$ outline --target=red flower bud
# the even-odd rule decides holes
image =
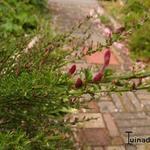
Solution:
[[[75,73],[76,69],[76,65],[71,65],[73,66],[69,69],[68,74],[71,75]]]
[[[76,89],[77,88],[80,88],[83,84],[82,80],[79,78],[78,78],[75,84]]]
[[[111,53],[110,49],[107,49],[107,50],[104,55],[104,68],[108,66],[110,61]]]
[[[93,82],[98,82],[102,79],[103,75],[103,71],[102,73],[101,71],[95,75],[93,79]]]

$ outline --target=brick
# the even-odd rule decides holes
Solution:
[[[143,136],[150,135],[150,126],[148,127],[128,127],[120,128],[120,132],[125,136],[127,136],[127,133],[124,132],[128,131],[130,131],[134,132],[130,135],[135,136]]]
[[[143,107],[142,109],[141,104],[140,102],[136,97],[133,92],[127,92],[127,95],[131,101],[134,105],[137,111],[142,111]]]
[[[135,138],[135,136],[139,138],[149,138],[149,135],[137,135],[139,136],[133,135],[131,133],[130,138]],[[124,143],[128,143],[128,139],[127,135],[123,135],[122,138],[124,142]],[[132,143],[135,145],[140,145],[144,143],[142,143]]]
[[[145,90],[139,90],[135,92],[135,93],[140,100],[150,100],[150,92],[149,92]]]
[[[122,112],[124,109],[120,99],[118,95],[114,93],[112,94],[111,95],[112,99],[116,106],[119,112]]]
[[[93,150],[91,146],[88,146],[84,145],[83,144],[82,149],[79,150]]]
[[[80,99],[85,102],[85,101],[89,102],[91,99],[92,98],[90,94],[83,94]]]
[[[138,112],[132,113],[126,112],[122,112],[120,113],[112,113],[115,119],[121,120],[128,119],[146,119],[147,118],[144,112]]]
[[[102,102],[98,102],[99,108],[100,106],[100,111],[103,112],[116,112],[116,109],[114,104],[110,101],[100,101]]]
[[[120,145],[124,144],[124,143],[122,138],[118,136],[119,137],[113,137],[111,141],[111,145]]]
[[[99,113],[100,111],[98,105],[96,101],[92,101],[88,103],[88,105],[87,109],[88,107],[87,112],[94,113]]]
[[[134,112],[135,111],[135,107],[134,106],[131,102],[127,95],[127,93],[122,93],[122,95],[120,96],[123,104],[127,112]]]
[[[76,131],[71,132],[73,133],[73,136],[75,143],[76,146],[79,146],[80,141],[79,136],[79,132],[78,134],[79,130],[78,132]]]
[[[145,112],[147,116],[147,118],[149,118],[150,120],[150,112]]]
[[[112,117],[109,113],[106,113],[102,116],[104,116],[104,119],[108,129],[111,136],[114,137],[119,136],[119,132],[117,127],[115,123],[113,118]]]
[[[106,150],[125,150],[125,147],[123,146],[110,146],[106,147]]]
[[[111,101],[111,97],[107,94],[109,93],[96,93],[94,96],[95,99],[99,101]],[[96,72],[97,72],[97,71],[96,70]]]
[[[146,93],[144,94],[149,95],[150,93],[150,92],[149,92],[146,90],[137,90],[133,93],[140,94]]]
[[[146,105],[150,105],[150,100],[141,100],[141,104]]]
[[[142,93],[144,94],[138,94],[137,97],[141,100],[150,100],[150,94],[146,95],[148,94]]]
[[[102,117],[102,114],[100,113],[81,113],[77,114],[74,114],[71,120],[72,121],[77,120],[81,122],[77,123],[77,126],[80,128],[104,128],[105,126],[104,121]],[[84,120],[89,120],[87,121],[82,121]]]
[[[100,128],[89,128],[85,129],[80,129],[77,133],[77,135],[79,139],[81,145],[84,145],[96,147],[101,146],[105,146],[110,144],[111,140],[109,136],[109,134],[107,130],[103,128],[104,129]]]
[[[146,147],[147,146],[143,145],[137,145],[137,150],[146,150],[145,146]],[[147,150],[149,150],[148,148]]]
[[[87,55],[85,58],[88,63],[91,63],[94,64],[92,63],[97,64],[102,64],[105,62],[103,60],[105,51],[100,51],[102,52],[96,52],[91,55]],[[110,61],[110,65],[119,65],[119,63],[115,55],[112,53]]]
[[[128,145],[125,145],[126,150],[137,150],[135,145],[131,145],[127,144]]]
[[[146,95],[145,93],[141,94],[137,94],[137,97],[141,100],[150,100],[150,95]]]
[[[116,120],[118,127],[141,127],[142,125],[142,127],[146,126],[150,126],[150,119],[133,119],[131,120]]]
[[[150,150],[150,145],[148,143],[147,145],[146,143],[145,148],[144,150]]]
[[[103,147],[93,147],[92,150],[104,150]]]
[[[128,142],[128,137],[126,135],[122,135],[122,138],[125,144],[129,143]],[[131,135],[131,137],[132,137],[132,136]]]
[[[112,99],[108,96],[104,96],[106,97],[100,97],[99,100],[102,101],[110,101]]]
[[[150,112],[150,104],[149,106],[148,104],[144,106],[144,110]]]

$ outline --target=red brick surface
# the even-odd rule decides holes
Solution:
[[[105,51],[104,50],[100,52],[96,52],[91,55],[89,55],[85,56],[85,58],[88,63],[97,64],[103,64],[104,60],[103,59]],[[111,57],[110,61],[110,65],[119,65],[119,63],[116,57],[113,53],[113,51]]]
[[[95,146],[105,146],[110,144],[111,142],[111,137],[110,139],[109,134],[107,130],[103,128],[89,128],[85,129],[80,129],[77,133],[77,137],[79,138],[80,144],[80,145]]]

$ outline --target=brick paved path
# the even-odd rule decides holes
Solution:
[[[135,91],[137,92],[113,93],[109,94],[105,93],[103,95],[96,97],[96,101],[93,101],[88,104],[88,109],[83,109],[78,113],[73,116],[73,118],[79,118],[79,120],[85,118],[90,120],[78,124],[75,128],[74,135],[80,150],[150,150],[150,146],[141,144],[127,145],[127,135],[126,131],[132,131],[132,136],[145,137],[145,138],[150,136],[150,93],[143,91]],[[49,0],[50,6],[54,14],[53,18],[54,26],[58,28],[58,30],[65,31],[71,28],[79,20],[84,19],[90,11],[91,9],[96,8],[103,10],[98,4],[96,0]],[[120,50],[115,48],[113,51],[113,56],[111,60],[111,66],[116,66],[116,68],[126,69],[130,66],[126,62],[130,62],[129,58],[123,56],[125,56]],[[102,57],[103,57],[102,53],[96,53],[91,56],[87,56],[85,59],[86,64],[96,63],[101,64]],[[97,30],[94,26],[91,30],[93,30],[93,40],[103,40],[102,34],[97,34]],[[117,23],[112,19],[116,26]]]

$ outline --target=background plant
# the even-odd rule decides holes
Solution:
[[[131,29],[133,29],[132,34],[129,39],[129,48],[131,49],[132,53],[135,58],[145,59],[149,59],[150,57],[148,45],[150,44],[149,35],[146,33],[149,31],[150,25],[149,4],[150,4],[148,1],[144,0],[140,1],[141,0],[128,0],[126,5],[125,6],[124,10],[123,10],[125,15],[124,20],[126,28],[130,30]]]
[[[35,0],[21,0],[23,1],[15,0],[2,0],[0,3],[0,31],[2,36],[7,36],[7,34],[11,33],[19,36],[20,35],[23,33],[27,33],[32,31],[33,30],[37,29],[38,24],[40,20],[39,19],[40,13],[42,13],[42,9],[38,9],[44,7],[46,1],[42,0],[43,1]],[[46,11],[45,7],[43,10],[45,9]]]

